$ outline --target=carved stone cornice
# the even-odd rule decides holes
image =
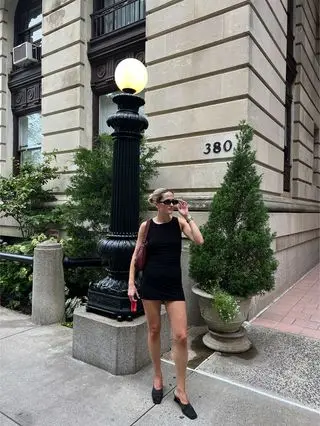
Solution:
[[[37,64],[36,66],[21,69],[11,72],[9,76],[8,86],[11,92],[12,96],[11,108],[15,114],[24,113],[41,107],[41,64]]]

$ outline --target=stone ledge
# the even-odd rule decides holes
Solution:
[[[92,313],[86,312],[86,308],[83,306],[75,310],[74,316],[73,335],[73,357],[87,363],[103,369],[115,375],[119,375],[134,374],[144,366],[150,363],[150,360],[147,343],[147,324],[145,316],[139,317],[130,322],[122,322]],[[170,346],[170,328],[165,309],[161,310],[161,354],[169,350]]]
[[[304,213],[315,213],[320,212],[320,203],[314,202],[310,202],[295,200],[289,198],[266,195],[264,193],[263,197],[266,205],[269,212]],[[190,210],[195,211],[209,211],[212,200],[212,193],[206,197],[202,196],[198,197],[196,196],[190,197],[186,196],[182,197],[189,203]]]
[[[287,235],[276,238],[276,252],[277,252],[291,248],[301,244],[304,244],[313,240],[320,238],[320,229],[315,229],[313,230],[300,232],[296,234]]]

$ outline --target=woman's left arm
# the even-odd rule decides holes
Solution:
[[[191,215],[189,213],[188,204],[184,201],[180,201],[178,206],[178,210],[180,214],[183,218],[179,218],[179,222],[181,227],[182,232],[186,235],[185,236],[198,245],[202,245],[204,241],[201,232],[198,227]]]

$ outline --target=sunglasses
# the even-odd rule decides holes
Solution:
[[[172,204],[173,205],[177,205],[179,204],[179,200],[175,199],[167,199],[163,201],[160,201],[160,203],[161,203],[168,206]]]

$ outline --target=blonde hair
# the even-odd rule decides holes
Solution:
[[[163,194],[168,193],[166,192],[171,192],[172,194],[172,190],[165,188],[159,188],[155,190],[154,190],[152,194],[148,197],[148,200],[150,204],[155,204],[161,201]]]

